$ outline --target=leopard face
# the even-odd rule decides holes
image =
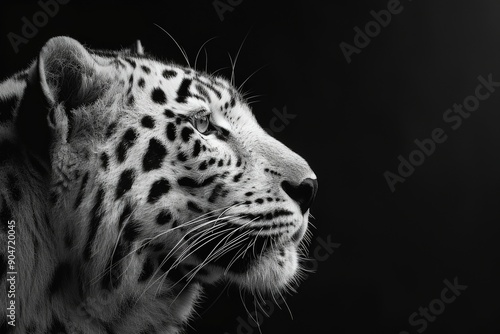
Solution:
[[[52,165],[63,166],[60,173],[75,178],[63,188],[53,187],[56,214],[81,223],[78,229],[67,228],[67,237],[75,241],[76,257],[96,276],[95,268],[104,269],[102,285],[113,289],[137,283],[147,285],[160,280],[169,280],[174,283],[209,282],[225,279],[252,291],[279,291],[292,282],[299,271],[299,247],[307,231],[309,210],[317,189],[316,177],[305,160],[266,133],[258,124],[249,107],[236,89],[225,79],[172,64],[160,62],[146,56],[128,55],[105,56],[90,52],[70,38],[58,38],[49,43],[44,52],[41,80],[46,82],[46,92],[54,106],[49,116],[56,139],[52,147]],[[68,67],[60,60],[64,56],[83,75],[76,87],[71,87],[74,74],[62,74]]]

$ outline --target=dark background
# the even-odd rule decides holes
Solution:
[[[342,244],[324,261],[311,262],[317,269],[300,286],[297,293],[286,297],[293,319],[286,308],[275,310],[260,326],[261,333],[399,333],[404,330],[413,334],[424,327],[409,325],[408,317],[440,296],[446,278],[468,288],[428,325],[424,333],[500,333],[499,207],[500,199],[500,91],[493,93],[455,132],[442,118],[445,111],[474,93],[480,75],[500,82],[500,2],[493,0],[461,1],[401,0],[402,11],[347,64],[339,45],[342,41],[353,44],[355,26],[362,28],[373,19],[369,11],[386,9],[389,1],[233,1],[232,11],[226,11],[220,19],[211,1],[70,1],[32,38],[15,53],[7,37],[8,32],[21,33],[23,15],[30,20],[41,8],[35,3],[2,0],[0,4],[0,73],[2,77],[26,66],[51,36],[68,35],[93,48],[117,49],[141,38],[146,51],[183,64],[182,56],[171,39],[152,23],[159,24],[175,37],[193,61],[200,46],[209,38],[219,36],[207,45],[209,72],[230,65],[228,53],[234,58],[243,40],[248,33],[236,66],[236,83],[240,84],[259,67],[266,65],[245,84],[246,90],[260,96],[253,109],[262,125],[268,127],[275,108],[297,116],[275,136],[307,159],[318,176],[320,189],[311,213],[315,216],[311,251],[321,245],[319,238]],[[241,302],[237,289],[222,290],[222,285],[209,290],[189,333],[258,333]],[[416,147],[413,140],[429,138],[437,126],[445,131],[448,140],[437,145],[434,153],[392,192],[383,175],[386,170],[397,174],[399,154],[407,158]],[[203,51],[197,64],[201,69],[206,65]],[[248,308],[253,310],[253,298],[246,296]],[[227,69],[220,72],[229,76]]]

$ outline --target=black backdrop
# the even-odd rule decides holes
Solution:
[[[153,24],[159,24],[175,37],[193,61],[200,46],[211,37],[218,36],[206,45],[209,72],[231,65],[228,53],[234,58],[244,38],[248,34],[236,66],[236,81],[239,85],[258,68],[265,66],[245,83],[245,89],[258,96],[252,107],[263,127],[276,126],[274,135],[308,160],[318,176],[320,189],[311,213],[315,216],[309,268],[316,270],[300,286],[297,293],[286,297],[289,308],[269,306],[270,317],[259,318],[262,333],[466,333],[499,333],[499,216],[500,184],[500,93],[494,85],[500,78],[500,3],[494,0],[458,1],[407,0],[334,2],[222,0],[218,1],[72,1],[60,6],[58,13],[15,50],[9,39],[9,33],[21,35],[24,16],[30,21],[42,9],[38,3],[2,0],[0,4],[0,73],[3,77],[25,66],[51,36],[68,35],[91,47],[116,49],[140,39],[148,52],[183,64],[183,58],[171,39]],[[238,291],[230,288],[220,295],[223,285],[209,290],[196,318],[189,329],[189,333],[259,333],[242,304]],[[465,102],[467,107],[459,127],[457,114],[447,110]],[[416,167],[403,166],[404,180],[396,176],[401,159],[411,159]],[[437,128],[441,129],[441,143],[430,144],[429,139]],[[430,155],[419,154],[415,140],[422,142]],[[387,171],[396,185],[393,192],[384,175]],[[197,66],[205,68],[205,54],[201,51]],[[248,311],[253,310],[252,297],[246,296]],[[475,91],[482,80],[494,82]],[[280,122],[272,121],[285,113],[289,116]],[[362,36],[355,27],[368,31],[369,36]],[[374,25],[375,15],[382,23]],[[456,284],[455,292],[446,286]]]

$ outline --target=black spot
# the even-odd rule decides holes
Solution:
[[[218,167],[222,167],[224,162],[221,158],[218,163]]]
[[[141,125],[146,128],[150,128],[150,129],[154,128],[155,124],[155,121],[151,116],[147,115],[148,116],[144,116],[141,120]]]
[[[187,159],[188,158],[185,152],[179,152],[177,155],[177,159],[181,162],[185,162]]]
[[[135,175],[134,170],[130,169],[126,169],[126,170],[122,172],[116,189],[115,195],[115,199],[117,200],[121,198],[124,194],[130,190],[133,184],[135,177]]]
[[[162,72],[163,77],[168,80],[169,79],[175,77],[177,74],[177,72],[172,70],[166,69]]]
[[[89,232],[87,242],[85,246],[84,253],[84,259],[88,261],[90,258],[94,240],[98,229],[103,217],[102,208],[102,204],[104,199],[105,193],[103,189],[99,188],[97,192],[93,207],[91,211],[90,216]]]
[[[112,136],[115,132],[116,130],[117,124],[118,123],[114,122],[110,124],[109,125],[106,132],[106,138],[108,138]]]
[[[134,105],[135,101],[135,99],[133,95],[130,95],[127,101],[127,106],[132,107]]]
[[[211,165],[215,164],[216,160],[217,159],[211,158],[208,163],[210,165]]]
[[[137,65],[135,61],[129,58],[124,58],[124,60],[130,64],[133,68],[136,68],[136,64]]]
[[[123,238],[125,241],[132,242],[137,239],[141,232],[141,227],[140,225],[137,221],[132,219],[128,221],[123,230]]]
[[[191,128],[186,126],[186,127],[183,128],[181,132],[181,136],[184,142],[188,142],[191,136],[194,132],[195,131]]]
[[[119,218],[118,224],[118,228],[120,231],[122,227],[124,222],[129,218],[132,212],[132,209],[130,205],[128,203],[123,210],[122,213]]]
[[[151,187],[148,197],[148,202],[152,204],[153,203],[157,202],[160,198],[162,196],[166,194],[170,189],[170,184],[167,179],[163,178],[159,180],[154,182]]]
[[[0,124],[5,122],[10,121],[13,119],[13,111],[16,106],[18,101],[18,97],[16,96],[10,96],[4,99],[0,99]]]
[[[144,261],[143,267],[139,276],[138,280],[139,282],[143,282],[149,279],[152,275],[155,269],[154,264],[152,260],[148,258],[146,258],[145,263]]]
[[[168,123],[166,129],[166,133],[167,137],[170,141],[174,141],[176,138],[176,131],[177,129],[175,124],[173,123]]]
[[[156,138],[151,138],[148,147],[147,151],[144,156],[143,161],[143,171],[147,172],[152,170],[161,168],[164,159],[167,154],[167,150]]]
[[[120,163],[124,161],[126,157],[127,152],[129,148],[133,146],[137,137],[137,134],[135,130],[131,128],[129,128],[125,133],[116,150],[117,156],[117,158]]]
[[[199,170],[206,170],[208,166],[207,162],[206,161],[202,161],[204,162],[201,162],[199,166]]]
[[[224,107],[226,110],[229,106],[229,104],[227,101],[224,105]]]
[[[163,210],[157,215],[156,219],[156,223],[160,225],[164,225],[170,223],[172,219],[172,217],[171,213],[167,210]]]
[[[204,187],[213,183],[218,176],[217,174],[216,174],[209,177],[204,180],[199,182],[191,178],[187,177],[183,177],[178,180],[178,184],[183,187],[196,188]]]
[[[64,285],[64,283],[71,279],[72,270],[70,265],[69,263],[65,263],[63,262],[58,265],[55,270],[52,276],[51,282],[48,289],[49,289],[49,295],[51,296],[53,295],[62,289]]]
[[[245,196],[252,196],[253,194],[253,192],[249,192],[245,193]]]
[[[203,211],[197,204],[191,201],[188,201],[187,204],[187,208],[192,211],[198,213],[202,213]]]
[[[10,193],[12,200],[16,201],[17,202],[21,200],[22,196],[21,191],[19,187],[19,183],[17,177],[12,174],[8,174],[7,177],[7,187]]]
[[[81,203],[83,198],[85,194],[85,188],[87,184],[88,180],[89,174],[90,173],[86,172],[83,177],[81,182],[80,187],[78,192],[77,197],[74,204],[74,209],[77,209]]]
[[[145,82],[144,78],[140,78],[138,81],[138,85],[140,88],[144,88],[145,86]]]
[[[199,139],[197,139],[194,144],[192,155],[193,157],[197,157],[199,155],[201,148],[201,143]]]
[[[231,107],[234,107],[236,102],[234,97],[231,97],[230,104]]]
[[[259,198],[255,200],[256,203],[261,204],[265,201],[261,198]]]
[[[223,195],[224,191],[223,193],[224,184],[220,183],[216,185],[212,191],[211,195],[210,195],[208,200],[211,204],[212,203],[220,196]]]
[[[147,74],[150,74],[151,73],[151,69],[148,67],[144,65],[141,65],[141,69]]]
[[[233,181],[235,182],[239,182],[239,181],[241,178],[243,174],[244,173],[240,173],[238,174],[233,177]]]
[[[172,110],[168,109],[165,109],[164,114],[167,118],[175,118],[175,114]]]
[[[242,163],[242,160],[240,156],[238,156],[238,161],[237,159],[236,167],[240,167]]]
[[[154,102],[160,104],[164,104],[167,102],[167,98],[164,91],[161,88],[157,87],[152,90],[151,97]]]
[[[202,85],[198,84],[195,87],[199,93],[201,95],[207,99],[208,103],[211,103],[211,99],[207,91]]]
[[[107,170],[109,165],[109,159],[108,155],[104,152],[102,152],[100,156],[101,163],[101,167],[105,170]]]
[[[230,132],[227,130],[221,127],[218,127],[218,131],[215,133],[217,138],[220,140],[227,141],[227,137],[229,136]]]
[[[221,100],[222,96],[221,92],[216,89],[211,85],[207,85],[205,86],[217,95],[215,96],[217,96],[219,100],[220,98]]]
[[[191,84],[192,80],[190,79],[183,79],[179,88],[177,92],[177,96],[176,101],[180,103],[185,103],[187,99],[187,97],[191,96],[190,91],[189,93],[189,88]]]
[[[285,216],[289,216],[293,214],[292,212],[285,210],[275,210],[273,214],[274,219],[275,218]]]

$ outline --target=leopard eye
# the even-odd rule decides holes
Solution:
[[[199,116],[195,118],[194,117],[193,124],[197,131],[201,133],[202,134],[204,134],[209,130],[210,126],[210,117],[209,115],[205,115],[203,116]]]

